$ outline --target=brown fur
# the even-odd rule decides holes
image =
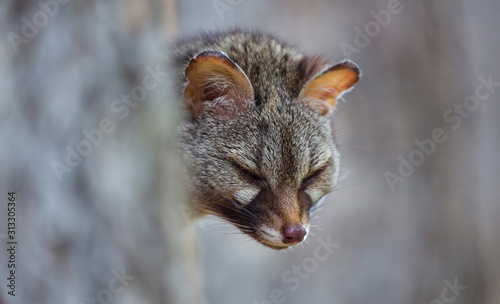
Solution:
[[[184,77],[183,72],[190,63],[198,59],[195,55],[207,50],[221,52],[238,65],[248,78],[253,89],[253,100],[246,101],[247,111],[236,110],[237,114],[229,119],[218,114],[216,102],[200,99],[204,104],[203,113],[184,123],[180,131],[181,143],[188,169],[193,209],[197,215],[212,214],[223,218],[234,224],[241,230],[265,245],[277,249],[286,248],[280,242],[270,241],[265,231],[274,231],[279,234],[281,226],[297,222],[309,227],[309,213],[316,202],[336,185],[339,171],[339,154],[335,146],[329,121],[299,96],[301,90],[314,76],[318,75],[328,67],[320,57],[306,57],[293,48],[265,34],[236,32],[208,35],[179,41],[172,50],[173,63],[177,73],[178,87],[189,90],[193,84]],[[221,55],[216,55],[218,63]],[[178,98],[183,98],[180,90]]]

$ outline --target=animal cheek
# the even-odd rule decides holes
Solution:
[[[322,197],[323,197],[325,193],[324,190],[318,187],[311,187],[305,190],[305,191],[309,196],[311,199],[311,200],[313,203],[320,199]]]
[[[235,191],[233,195],[237,202],[238,202],[243,205],[246,205],[253,201],[259,193],[260,190],[256,187],[247,187]]]

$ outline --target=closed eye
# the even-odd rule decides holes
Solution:
[[[304,189],[314,182],[314,181],[320,177],[325,170],[327,166],[325,165],[319,168],[320,169],[315,170],[312,172],[303,180],[302,185],[302,189]]]
[[[264,179],[257,174],[242,166],[237,163],[233,162],[233,164],[238,170],[240,172],[249,179],[253,180],[254,181],[263,181]]]

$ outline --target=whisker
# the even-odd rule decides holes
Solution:
[[[376,121],[369,121],[356,123],[339,128],[336,128],[333,132],[334,135],[337,135],[339,131],[352,127],[356,126],[369,124],[378,123],[384,122],[386,120],[378,120]]]
[[[346,170],[341,167],[339,167],[339,170],[343,172],[342,174],[349,174],[349,171]]]
[[[229,210],[237,213],[244,217],[249,217],[252,219],[256,219],[258,216],[252,213],[247,209],[237,208],[235,203],[228,199],[218,195],[216,196],[229,202],[232,206],[223,205],[215,204],[210,200],[206,197],[199,195],[198,196],[200,199],[208,202],[208,203],[198,207],[199,210],[203,212],[215,215],[216,216],[221,216],[225,220],[239,227],[241,226],[241,222],[236,219],[230,218],[223,216],[225,210]],[[246,227],[240,227],[243,229]]]
[[[342,112],[356,104],[360,102],[361,100],[362,99],[357,99],[357,100],[350,102],[347,103],[347,106],[345,106],[341,109],[337,110],[339,111],[334,111],[333,114],[328,117],[327,120],[329,120],[333,118]],[[345,101],[342,96],[341,99],[341,100],[345,102]]]
[[[332,192],[336,192],[340,190],[354,190],[358,191],[362,189],[358,187],[350,187],[340,186],[342,187],[337,187],[332,190]]]
[[[371,151],[375,150],[374,149],[369,147],[362,146],[352,145],[340,145],[336,147],[341,148],[347,147],[352,148],[357,148],[366,150]]]
[[[338,168],[341,169],[343,171],[345,171],[340,174],[340,175],[338,179],[338,183],[340,183],[346,180],[350,174],[350,172],[348,171],[343,170],[345,169]],[[338,186],[338,185],[333,189],[334,191]]]
[[[255,219],[255,218],[259,217],[257,215],[253,213],[249,210],[245,208],[236,208],[232,210],[234,210],[242,213],[244,212],[248,215]],[[224,200],[225,200],[230,203],[236,207],[240,206],[239,205],[239,204],[231,200],[226,198],[219,195],[216,196]]]

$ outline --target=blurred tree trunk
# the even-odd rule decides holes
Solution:
[[[2,197],[9,191],[16,191],[18,206],[18,277],[16,298],[9,298],[4,292],[0,297],[10,303],[150,303],[201,303],[193,229],[182,217],[181,207],[184,201],[182,162],[176,153],[175,134],[181,116],[176,103],[169,95],[168,66],[163,53],[165,16],[170,14],[162,1],[92,1],[4,1],[0,6],[2,37],[10,37],[0,41],[0,71],[1,105],[0,169],[4,179],[0,186]],[[2,230],[6,219],[2,209],[0,216]],[[2,254],[0,260],[3,269],[6,255]]]

